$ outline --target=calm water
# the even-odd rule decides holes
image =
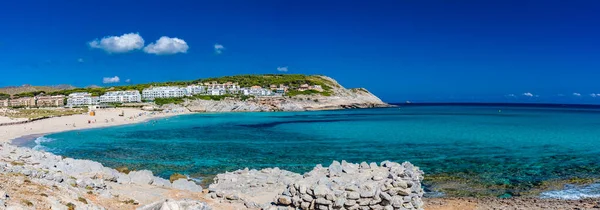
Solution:
[[[503,186],[510,192],[525,191],[545,180],[594,177],[600,174],[600,110],[584,109],[454,106],[414,106],[398,108],[308,112],[204,114],[181,116],[133,125],[53,134],[29,143],[29,145],[69,157],[96,160],[110,167],[125,166],[135,169],[148,169],[161,176],[166,177],[175,172],[188,174],[194,177],[203,177],[247,167],[252,168],[278,167],[297,172],[307,172],[317,164],[329,165],[332,160],[346,160],[351,162],[409,161],[420,167],[429,175],[440,175],[474,180],[491,188]],[[502,194],[502,190],[493,193]]]

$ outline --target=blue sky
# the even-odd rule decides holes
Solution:
[[[542,102],[600,103],[600,90],[600,3],[596,1],[512,0],[420,1],[179,1],[111,1],[23,0],[0,2],[0,27],[3,33],[0,37],[0,86],[29,84],[36,85],[69,84],[78,86],[97,85],[118,85],[156,81],[181,80],[236,74],[280,73],[277,67],[287,67],[287,73],[324,74],[335,78],[346,87],[365,87],[389,102],[411,101]],[[119,83],[103,84],[103,79],[119,76]]]

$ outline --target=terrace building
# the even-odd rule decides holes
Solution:
[[[55,96],[37,96],[36,99],[36,105],[39,107],[61,107],[65,105],[65,96],[63,95],[57,95]]]
[[[271,90],[266,89],[259,86],[253,86],[248,89],[244,89],[242,90],[244,94],[245,95],[262,96],[267,96],[272,95],[272,94]]]
[[[204,84],[207,88],[207,93],[210,95],[223,95],[228,93],[231,94],[236,94],[240,92],[241,88],[238,83],[229,82],[221,84],[218,83],[213,81],[213,82],[208,83],[204,83]]]
[[[186,88],[182,88],[174,86],[168,86],[164,87],[155,87],[144,89],[142,92],[142,98],[146,100],[153,100],[156,98],[170,98],[183,97],[187,95],[188,95],[187,92]]]
[[[206,88],[203,86],[195,85],[191,85],[186,87],[186,91],[188,95],[192,95],[205,94],[206,92]]]
[[[103,95],[99,97],[100,101],[100,103],[124,103],[141,102],[141,96],[139,92],[140,91],[134,90],[132,91],[113,91],[107,92]]]
[[[36,102],[34,97],[22,97],[24,98],[11,99],[9,102],[9,106],[14,107],[33,107],[37,104],[34,102]]]

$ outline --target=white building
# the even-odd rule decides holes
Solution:
[[[226,94],[226,90],[222,88],[220,89],[212,89],[207,93],[210,95],[224,95]]]
[[[191,85],[186,87],[186,91],[188,95],[195,95],[202,94],[206,93],[206,88],[203,86],[195,85]]]
[[[187,92],[186,88],[182,88],[174,86],[167,86],[165,87],[154,87],[145,89],[142,91],[142,95],[143,99],[148,100],[153,100],[156,98],[168,98],[183,97],[187,95],[188,95]]]
[[[126,103],[137,102],[141,102],[141,96],[139,92],[140,91],[135,90],[133,91],[114,91],[106,92],[104,95],[100,96],[100,102],[103,103]]]
[[[238,94],[241,90],[241,89],[238,83],[229,82],[221,84],[216,82],[213,82],[209,83],[203,83],[206,87],[206,93],[209,95],[215,95],[234,94]]]
[[[272,95],[272,91],[268,89],[263,88],[259,86],[253,86],[248,89],[243,88],[241,91],[244,95],[262,96],[267,96]]]
[[[84,92],[75,92],[77,93],[72,93],[68,95],[67,102],[67,106],[71,107],[87,105],[94,105],[99,104],[100,100],[99,97],[93,97],[90,93]]]

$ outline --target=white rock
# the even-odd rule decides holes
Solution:
[[[183,179],[178,179],[173,182],[171,186],[172,186],[172,188],[183,190],[187,190],[193,192],[202,192],[202,187],[198,185],[197,186],[194,182]]]

